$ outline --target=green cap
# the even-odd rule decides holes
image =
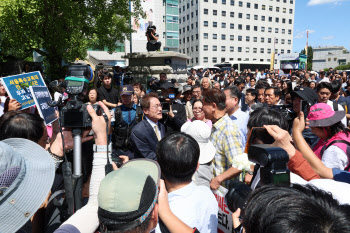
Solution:
[[[108,174],[101,182],[98,195],[98,215],[102,229],[103,231],[113,231],[129,229],[139,226],[152,212],[158,196],[158,190],[160,175],[160,168],[157,162],[147,159],[136,159],[126,163],[119,169]]]

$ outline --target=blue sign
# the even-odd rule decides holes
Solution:
[[[51,96],[46,86],[30,86],[30,90],[40,115],[44,120],[46,125],[51,123],[57,119],[56,113],[54,108],[49,106],[46,102],[51,101]]]
[[[31,94],[29,87],[32,86],[46,86],[40,72],[36,71],[37,72],[33,72],[10,76],[2,78],[2,82],[6,89],[7,93],[11,99],[16,99],[20,104],[21,102],[22,108],[20,109],[25,109],[35,105],[34,101]]]

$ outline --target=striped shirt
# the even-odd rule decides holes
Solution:
[[[228,170],[232,165],[232,161],[235,155],[236,156],[244,153],[244,149],[242,143],[242,136],[239,129],[237,127],[227,114],[225,115],[214,124],[213,124],[211,136],[211,141],[216,149],[216,151],[213,162],[214,166],[214,177],[218,176]],[[220,185],[228,188],[229,179]]]

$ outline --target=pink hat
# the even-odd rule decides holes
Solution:
[[[312,127],[327,127],[335,124],[341,121],[345,116],[345,111],[334,111],[330,105],[323,103],[319,103],[317,104],[316,104],[311,107],[307,118],[309,119],[309,126]]]

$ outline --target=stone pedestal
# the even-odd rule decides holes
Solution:
[[[169,51],[160,51],[158,52],[136,53],[127,54],[123,58],[129,59],[129,70],[134,78],[134,81],[144,84],[147,82],[147,77],[155,77],[159,79],[160,73],[167,73],[167,79],[169,80],[174,78],[179,82],[185,82],[187,78],[187,60],[191,58],[186,55],[177,52]]]

